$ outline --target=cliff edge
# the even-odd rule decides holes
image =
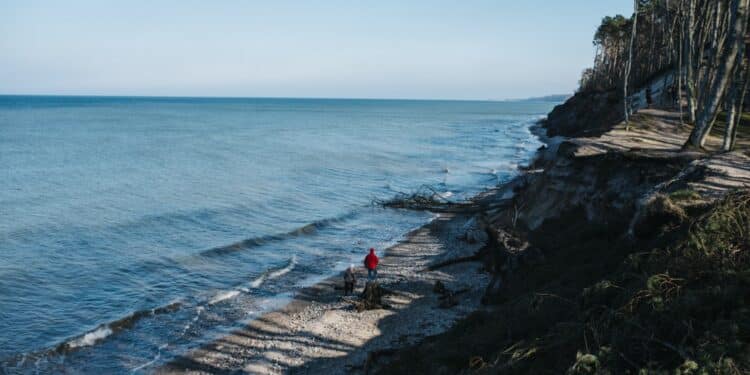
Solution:
[[[750,162],[747,136],[741,134],[735,151],[723,153],[710,152],[720,146],[721,134],[713,134],[707,144],[708,152],[683,151],[681,147],[692,130],[672,108],[644,109],[632,117],[627,131],[606,93],[586,97],[576,96],[552,112],[539,131],[549,145],[540,149],[538,157],[514,183],[515,197],[502,207],[485,213],[490,234],[524,243],[520,252],[505,240],[494,243],[494,255],[485,260],[485,271],[495,275],[484,298],[486,308],[459,322],[454,329],[400,352],[380,367],[381,373],[603,373],[750,373],[750,189]],[[535,256],[525,258],[524,254],[532,248]]]

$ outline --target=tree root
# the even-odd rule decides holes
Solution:
[[[389,208],[406,209],[420,211],[426,211],[442,213],[473,213],[496,209],[508,206],[510,201],[509,199],[481,203],[472,201],[464,202],[453,202],[449,201],[440,193],[434,188],[428,185],[424,185],[413,193],[398,193],[395,197],[385,200],[377,199],[373,199],[372,204],[380,207]]]
[[[366,310],[383,309],[389,309],[392,307],[382,301],[382,297],[389,294],[394,294],[394,293],[380,286],[379,283],[373,281],[366,284],[361,296],[361,300],[348,300],[348,302],[352,304],[359,313]]]

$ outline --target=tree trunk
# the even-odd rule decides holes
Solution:
[[[734,130],[738,116],[738,103],[739,105],[738,90],[739,83],[736,79],[732,84],[732,85],[729,91],[728,104],[728,114],[725,128],[725,132],[722,145],[722,151],[730,151],[732,147]],[[738,76],[739,74],[734,75]]]
[[[682,95],[683,79],[684,74],[683,69],[683,57],[684,33],[681,29],[680,36],[680,43],[678,57],[678,65],[677,76],[678,80],[677,85],[677,102],[679,110],[680,118],[680,123],[683,124],[684,122],[683,106],[682,101],[683,93]],[[684,30],[684,26],[682,29]]]
[[[689,143],[702,149],[712,126],[731,80],[744,42],[744,38],[748,16],[748,7],[750,0],[732,0],[729,9],[731,13],[727,42],[720,54],[720,59],[715,76],[711,83],[710,88],[704,95],[700,110],[696,119],[696,123],[689,139]]]
[[[724,139],[722,147],[722,151],[731,151],[735,147],[737,130],[741,121],[742,111],[743,110],[745,94],[748,88],[748,72],[750,71],[745,57],[745,52],[742,57],[743,62],[735,77],[730,93],[730,112],[727,120]]]
[[[629,130],[629,118],[630,110],[628,94],[628,84],[630,73],[632,66],[634,44],[636,36],[637,29],[638,11],[638,0],[634,0],[634,8],[633,25],[631,35],[629,50],[629,55],[624,77],[624,83],[623,87],[624,95],[624,110],[626,126],[626,130]]]
[[[687,18],[685,25],[685,32],[686,36],[685,41],[686,44],[684,49],[686,68],[686,77],[685,82],[687,95],[686,95],[688,114],[688,119],[690,123],[694,124],[696,119],[696,101],[695,78],[694,54],[695,50],[694,38],[695,32],[694,30],[695,22],[696,0],[688,0],[689,2]]]

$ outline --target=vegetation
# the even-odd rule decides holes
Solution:
[[[683,218],[681,222],[665,224],[654,233],[633,243],[612,241],[613,226],[583,225],[580,213],[574,212],[548,223],[530,236],[535,246],[559,248],[548,261],[511,280],[495,309],[475,313],[446,334],[429,339],[423,344],[400,353],[397,359],[384,369],[384,373],[449,373],[466,372],[524,374],[528,373],[609,374],[745,374],[750,370],[750,270],[750,191],[732,193],[721,201]],[[684,202],[695,195],[684,189],[673,194]]]
[[[494,275],[483,300],[489,307],[458,322],[451,330],[398,353],[381,369],[381,373],[627,374],[750,374],[750,190],[732,191],[716,202],[692,189],[686,181],[704,178],[705,168],[670,162],[656,154],[611,151],[601,156],[578,157],[589,169],[573,169],[563,142],[552,165],[534,184],[553,184],[554,189],[521,191],[516,195],[569,202],[535,228],[520,228],[497,219],[486,223],[488,244],[477,256],[485,256],[485,270]],[[682,121],[694,125],[684,147],[703,149],[709,134],[723,138],[722,151],[748,146],[750,116],[742,112],[750,75],[745,43],[750,17],[750,0],[634,0],[634,15],[629,18],[618,16],[604,18],[593,39],[596,52],[594,67],[583,72],[578,93],[548,116],[545,126],[549,130],[551,117],[558,134],[575,137],[601,134],[596,126],[613,113],[627,121],[634,104],[629,94],[660,77],[667,77],[661,99],[680,110]],[[407,208],[445,205],[427,194],[402,195],[382,205]],[[645,198],[633,209],[624,189],[605,190],[615,184],[644,190]],[[545,259],[539,263],[512,257],[538,249]],[[596,185],[597,195],[585,194],[565,184]],[[622,162],[634,157],[643,158],[652,168]],[[507,251],[510,247],[504,239],[514,239],[525,251]],[[515,201],[510,200],[502,212],[512,215]],[[506,272],[508,264],[518,264],[519,272]],[[695,153],[680,153],[688,159],[696,157]],[[477,204],[478,213],[487,209]],[[553,190],[554,197],[542,195]]]
[[[671,72],[676,79],[671,92],[672,99],[685,114],[685,121],[695,125],[686,146],[702,148],[721,111],[726,110],[728,118],[724,125],[726,129],[722,149],[728,151],[734,147],[739,119],[744,103],[745,94],[748,89],[748,67],[745,41],[748,27],[750,0],[634,0],[634,15],[629,19],[622,16],[604,18],[594,37],[596,52],[594,67],[584,71],[580,83],[580,92],[615,90],[623,89],[626,121],[631,110],[627,89],[640,87],[660,73]]]

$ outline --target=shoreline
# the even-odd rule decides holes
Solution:
[[[362,292],[367,275],[362,266],[356,268],[357,282],[353,296],[343,297],[343,273],[339,272],[299,291],[282,307],[265,312],[241,328],[235,330],[152,369],[157,374],[206,373],[251,373],[255,374],[306,373],[350,374],[368,372],[380,357],[388,357],[393,351],[414,345],[427,337],[446,332],[459,320],[482,308],[481,301],[490,278],[481,261],[463,262],[427,272],[426,267],[449,259],[472,256],[484,243],[470,243],[462,239],[472,227],[474,214],[439,214],[431,221],[405,234],[403,239],[383,251],[377,279],[382,286],[396,294],[383,297],[394,308],[357,312],[352,302]],[[512,197],[527,168],[548,157],[552,143],[556,147],[562,137],[548,138],[545,133],[544,119],[527,124],[530,133],[542,144],[524,165],[517,168],[518,174],[507,181],[477,193],[470,201],[502,200]],[[439,308],[439,296],[433,290],[436,281],[441,281],[450,290],[458,290],[458,306],[446,309]],[[411,323],[424,319],[418,327]],[[411,258],[406,262],[400,262],[400,258]]]
[[[241,328],[171,361],[154,370],[156,374],[192,373],[230,373],[241,372],[265,374],[291,373],[357,373],[372,365],[372,357],[414,344],[426,337],[446,331],[459,319],[480,308],[480,300],[489,277],[480,268],[480,262],[465,262],[430,271],[424,268],[450,258],[472,255],[482,244],[470,244],[457,238],[464,233],[470,215],[442,214],[427,224],[408,233],[403,240],[385,250],[379,269],[378,280],[383,287],[395,293],[383,298],[392,308],[357,312],[352,303],[355,297],[344,297],[341,289],[343,282],[341,275],[336,275],[301,290],[282,308],[265,313]],[[439,296],[433,292],[435,281],[441,281],[450,290],[464,291],[457,295],[458,305],[451,308],[440,308]],[[358,279],[354,295],[361,293],[367,276],[365,270],[360,266],[356,272]]]
[[[516,252],[516,276],[510,275],[503,292],[493,297],[514,296],[509,303],[493,299],[491,308],[483,308],[481,302],[491,278],[480,261],[458,263],[433,271],[424,271],[429,265],[474,254],[482,245],[459,239],[469,232],[474,214],[442,214],[429,223],[407,234],[404,240],[384,251],[378,279],[385,288],[397,292],[384,299],[393,309],[356,312],[350,298],[341,297],[342,276],[336,275],[301,291],[284,308],[266,313],[246,326],[173,360],[154,371],[159,374],[192,373],[315,374],[319,373],[342,374],[378,372],[416,373],[471,367],[473,358],[479,358],[482,366],[493,366],[506,355],[510,364],[532,355],[534,348],[512,350],[510,354],[501,350],[496,361],[489,364],[481,353],[499,339],[510,351],[522,336],[505,334],[514,330],[533,330],[539,322],[556,324],[557,320],[538,317],[552,311],[568,311],[578,289],[584,290],[599,278],[616,273],[617,261],[629,251],[630,242],[611,242],[612,233],[627,226],[627,217],[643,220],[628,202],[644,201],[644,196],[674,191],[677,179],[704,196],[721,196],[730,186],[705,188],[706,183],[717,179],[711,173],[694,181],[685,179],[685,171],[695,167],[679,153],[669,160],[657,152],[677,148],[685,130],[676,124],[673,113],[657,110],[645,110],[634,121],[650,124],[625,132],[620,125],[600,137],[547,136],[548,124],[539,121],[528,128],[543,144],[517,175],[506,183],[477,194],[472,200],[485,203],[511,198],[524,206],[520,219],[532,248],[542,251],[542,266]],[[738,166],[746,159],[735,154],[732,160],[701,161],[703,166],[728,172],[737,183],[750,185],[750,174]],[[462,291],[455,306],[443,310],[435,290],[435,281],[441,281],[450,291]],[[507,208],[487,211],[493,226],[499,231],[508,226]],[[563,351],[550,351],[538,365],[568,363],[573,354]],[[586,243],[579,232],[594,220],[609,222]],[[626,189],[591,182],[603,178],[628,181]],[[625,159],[615,177],[609,171],[611,160]],[[365,272],[361,267],[358,271],[359,284],[354,293],[361,292]],[[534,305],[540,298],[554,307],[538,310]],[[601,250],[612,247],[612,254],[601,258]],[[590,258],[604,263],[593,269]],[[655,178],[641,179],[644,170]],[[585,216],[575,207],[587,209]],[[568,283],[559,285],[550,278]]]

